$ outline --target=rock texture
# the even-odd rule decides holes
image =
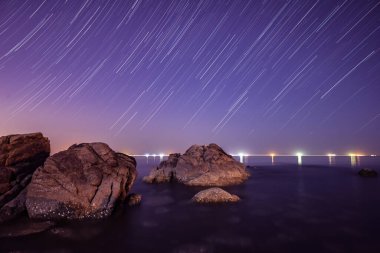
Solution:
[[[72,219],[95,218],[102,218],[110,215],[118,203],[125,199],[137,175],[136,168],[136,162],[134,158],[123,154],[114,152],[109,146],[103,143],[85,143],[71,146],[68,150],[60,152],[48,158],[43,167],[39,167],[33,175],[32,181],[28,187],[26,199],[26,206],[30,218],[55,220],[53,219]]]
[[[214,187],[215,188],[211,188],[198,192],[192,199],[192,201],[199,203],[218,203],[233,202],[237,202],[241,199],[236,195],[234,195],[227,192],[220,188]]]
[[[25,210],[25,188],[30,182],[32,175],[36,168],[42,165],[50,153],[50,141],[40,133],[32,133],[30,134],[26,134],[12,135],[0,137],[0,223],[12,219]]]
[[[365,177],[377,177],[378,173],[374,170],[369,169],[365,168],[366,169],[361,169],[358,173],[360,176]]]
[[[232,156],[225,153],[222,148],[215,144],[211,144],[206,146],[192,145],[183,155],[177,154],[171,154],[167,160],[160,163],[158,167],[153,169],[148,176],[143,178],[144,182],[149,183],[162,183],[166,182],[177,181],[186,185],[195,186],[222,186],[240,184],[250,177],[248,172],[243,164],[235,160]]]

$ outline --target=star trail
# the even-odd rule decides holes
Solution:
[[[121,151],[142,154],[146,152],[182,152],[191,144],[218,143],[230,152],[267,153],[272,151],[285,154],[300,150],[307,154],[361,152],[380,153],[380,142],[378,131],[380,124],[380,1],[349,0],[339,1],[320,1],[176,0],[84,0],[41,1],[37,0],[1,0],[0,8],[0,134],[41,131],[52,140],[53,151],[59,151],[77,142],[102,141]]]

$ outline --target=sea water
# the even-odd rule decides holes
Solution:
[[[195,204],[190,201],[193,195],[205,188],[199,187],[188,187],[174,183],[153,185],[142,183],[141,178],[148,174],[149,170],[159,164],[160,157],[137,157],[139,175],[131,191],[144,195],[141,205],[117,211],[112,217],[102,221],[72,222],[58,224],[58,232],[47,231],[42,233],[14,238],[0,238],[0,251],[43,252],[233,252],[355,252],[376,253],[380,252],[379,230],[380,226],[380,178],[362,178],[357,173],[360,168],[371,168],[380,172],[380,157],[360,157],[354,161],[351,157],[311,157],[304,156],[300,164],[296,157],[244,157],[244,163],[248,165],[251,176],[248,181],[238,186],[222,187],[228,191],[241,197],[241,202],[234,204],[206,205]],[[24,217],[13,223],[28,222]],[[2,229],[13,230],[12,223]]]

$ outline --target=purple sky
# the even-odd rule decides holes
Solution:
[[[40,131],[50,138],[54,153],[74,143],[96,141],[106,142],[114,149],[135,154],[150,152],[182,152],[191,144],[217,143],[232,153],[242,152],[257,154],[272,152],[290,154],[300,150],[307,154],[324,154],[328,152],[343,154],[351,152],[380,153],[380,1],[305,1],[191,0],[78,1],[1,0],[0,8],[0,135]]]

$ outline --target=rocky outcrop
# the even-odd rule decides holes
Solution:
[[[216,187],[212,188],[211,188],[198,192],[192,199],[192,201],[199,203],[218,203],[233,202],[237,202],[241,199],[236,195],[234,195],[227,192],[220,188]]]
[[[72,146],[67,150],[60,152],[48,158],[42,167],[38,168],[33,175],[32,181],[28,187],[26,199],[26,205],[29,217],[33,218],[54,220],[55,219],[69,219],[102,218],[110,215],[119,202],[125,199],[137,175],[136,168],[136,162],[134,158],[123,154],[114,152],[109,146],[103,143],[86,143]]]
[[[362,169],[357,173],[361,176],[364,177],[377,177],[378,173],[374,170],[370,170],[372,169],[364,168],[366,169]]]
[[[31,134],[26,134],[12,135],[0,137],[0,223],[12,219],[25,210],[25,190],[24,190],[31,180],[32,175],[36,168],[42,165],[50,153],[50,141],[40,133],[33,133]]]
[[[215,144],[211,144],[206,146],[192,145],[183,155],[177,154],[171,154],[167,160],[160,163],[158,167],[153,169],[148,176],[144,177],[143,181],[147,183],[161,183],[175,181],[192,186],[222,186],[239,184],[248,179],[249,174],[244,165],[235,160],[232,156],[225,153],[222,148]]]

